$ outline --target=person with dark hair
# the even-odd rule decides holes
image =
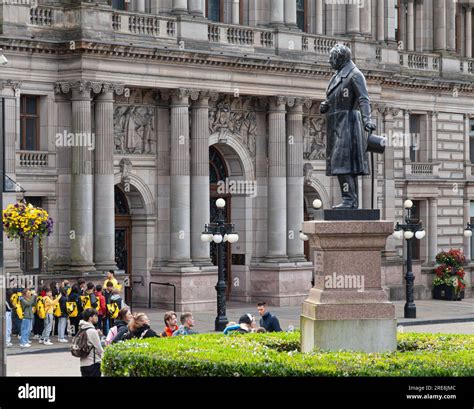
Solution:
[[[23,312],[23,319],[21,325],[21,334],[20,347],[25,348],[31,347],[29,339],[29,335],[31,331],[33,318],[34,316],[33,311],[33,307],[36,303],[36,295],[33,295],[29,289],[25,288],[22,293],[22,297],[20,299],[21,305]]]
[[[10,348],[13,344],[11,343],[12,325],[12,316],[13,306],[11,300],[11,296],[13,295],[13,291],[10,289],[6,289],[5,311],[6,329],[6,346]]]
[[[122,340],[140,339],[154,337],[158,336],[156,332],[150,328],[150,321],[145,313],[134,314],[128,325],[128,330],[121,339]],[[112,342],[118,342],[117,335]]]
[[[164,318],[165,326],[164,330],[161,334],[160,336],[163,337],[167,337],[172,336],[174,331],[178,330],[177,319],[177,314],[173,311],[169,311],[165,313]]]
[[[32,322],[33,339],[37,340],[41,340],[42,334],[44,330],[44,318],[40,318],[38,314],[38,311],[34,311],[34,318]],[[38,287],[38,294],[41,300],[46,294],[46,289],[49,287],[43,285]]]
[[[260,327],[264,328],[266,332],[281,332],[282,330],[280,326],[278,318],[270,313],[267,309],[267,302],[259,302],[257,305],[258,312],[261,317],[260,322]]]
[[[106,309],[108,308],[107,305],[111,304],[110,299],[113,294],[114,286],[112,281],[106,281],[105,284],[105,291],[103,291],[103,295],[105,299],[106,305]],[[113,327],[113,320],[109,315],[107,311],[105,318],[103,322],[103,333],[106,337],[111,327]]]
[[[59,305],[61,316],[55,318],[58,323],[58,333],[57,331],[58,338],[58,342],[63,343],[67,343],[68,341],[66,338],[67,322],[68,318],[67,313],[67,309],[66,305],[68,296],[68,290],[66,287],[62,287],[60,293],[61,297],[59,301]]]
[[[128,331],[128,325],[133,318],[133,316],[129,308],[125,307],[119,311],[117,318],[114,322],[115,325],[111,328],[106,338],[105,343],[106,346],[119,341],[122,340],[123,335]]]
[[[59,285],[57,282],[58,281],[52,281],[50,284],[50,288],[52,293],[52,297],[53,299],[55,298],[60,294]],[[59,320],[53,317],[53,324],[51,336],[58,335],[58,328]]]
[[[75,303],[77,310],[77,315],[73,316],[69,315],[69,319],[71,324],[74,328],[74,334],[77,334],[79,329],[79,324],[82,317],[83,308],[82,307],[82,303],[80,298],[81,290],[78,284],[74,284],[71,289],[71,291],[67,299],[67,303]]]
[[[80,278],[77,283],[80,289],[80,295],[84,295],[86,291],[87,287],[86,285],[86,281],[84,279]]]
[[[198,334],[198,332],[194,330],[193,329],[193,328],[195,324],[193,316],[194,315],[190,312],[184,312],[180,317],[181,324],[175,332],[173,332],[172,336],[189,335]]]
[[[90,308],[83,311],[83,319],[80,321],[79,326],[80,331],[78,335],[83,331],[86,331],[87,335],[87,343],[90,348],[89,354],[80,358],[81,375],[84,377],[101,377],[100,367],[103,354],[103,350],[98,332],[95,327],[98,320],[98,312],[94,309]]]
[[[54,345],[50,340],[51,332],[53,327],[53,323],[54,313],[53,315],[55,305],[60,303],[59,302],[62,294],[58,294],[55,298],[53,298],[51,289],[47,288],[45,297],[43,299],[45,310],[46,315],[44,322],[44,329],[42,335],[39,342],[45,345]]]
[[[99,327],[97,328],[101,330],[103,329],[104,321],[106,318],[106,314],[107,310],[105,297],[102,293],[102,289],[103,289],[102,285],[99,284],[95,286],[95,295],[97,299],[98,305],[98,310],[97,308],[99,318],[97,326]]]
[[[113,284],[113,288],[117,288],[121,289],[121,287],[118,283],[117,279],[115,277],[115,273],[113,270],[109,270],[107,273],[106,279],[104,281],[103,287],[105,288],[107,287],[107,283],[110,282]]]

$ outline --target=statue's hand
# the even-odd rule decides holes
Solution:
[[[368,132],[370,132],[376,130],[376,124],[372,122],[368,122],[365,126],[365,130]]]
[[[321,114],[325,114],[329,109],[329,105],[328,101],[323,101],[320,106],[320,112]]]

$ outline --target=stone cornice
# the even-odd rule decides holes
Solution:
[[[69,50],[69,43],[55,44],[46,43],[30,40],[8,40],[8,44],[0,44],[5,51],[24,51],[41,54],[68,55],[72,58],[81,56],[86,57],[91,56],[121,58],[146,61],[148,63],[153,61],[174,64],[191,64],[189,65],[229,68],[245,71],[265,71],[270,73],[314,77],[330,77],[333,73],[327,63],[302,62],[275,60],[264,60],[259,58],[245,57],[229,57],[205,54],[205,52],[198,52],[169,49],[86,42],[77,42],[76,50]],[[408,74],[402,74],[397,71],[378,70],[374,68],[364,71],[368,82],[372,82],[389,87],[446,91],[451,91],[455,88],[460,92],[469,93],[473,92],[472,82],[467,79],[451,79],[427,77],[414,77]]]

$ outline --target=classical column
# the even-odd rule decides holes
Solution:
[[[416,1],[415,6],[415,15],[416,19],[415,26],[415,50],[419,52],[424,51],[425,44],[427,44],[426,37],[425,38],[426,20],[427,15],[426,11],[427,7],[422,1]]]
[[[94,189],[92,169],[92,151],[89,146],[79,143],[79,137],[91,137],[91,91],[99,92],[102,85],[81,80],[69,85],[72,92],[72,131],[78,142],[72,147],[71,176],[71,230],[70,234],[71,242],[71,257],[70,270],[80,272],[95,271],[93,260],[94,237],[93,228],[93,193]]]
[[[268,163],[269,168],[268,187],[268,251],[266,259],[267,262],[283,262],[287,261],[287,199],[286,170],[286,124],[285,120],[286,114],[286,97],[272,97],[270,100],[269,115]]]
[[[189,0],[189,11],[191,15],[199,17],[203,17],[204,15],[203,2],[200,0]]]
[[[438,248],[438,236],[437,232],[438,222],[438,214],[437,197],[432,197],[428,199],[429,210],[427,238],[428,240],[428,258],[427,263],[434,264]]]
[[[407,7],[407,42],[406,46],[408,51],[414,51],[415,39],[415,26],[414,21],[415,23],[414,6],[414,1],[416,0],[408,0]]]
[[[466,6],[465,11],[465,57],[468,58],[472,58],[472,6],[468,5],[470,6]]]
[[[319,35],[323,35],[324,31],[323,14],[323,4],[324,0],[315,0],[316,2],[316,34]]]
[[[209,195],[209,100],[209,96],[202,92],[200,94],[191,97],[196,100],[192,103],[191,118],[191,257],[194,265],[211,265],[210,256],[209,243],[205,243],[201,241],[201,234],[204,229],[206,223],[210,222]]]
[[[437,157],[437,138],[438,116],[438,112],[434,111],[432,111],[431,113],[430,111],[431,121],[431,128],[430,132],[431,138],[429,138],[430,146],[429,157],[428,159],[434,162],[436,161]]]
[[[239,25],[240,23],[240,0],[233,0],[232,5],[232,24]]]
[[[360,35],[360,8],[358,4],[348,4],[347,7],[347,34],[358,35]]]
[[[447,40],[447,50],[452,52],[456,50],[456,9],[457,3],[453,1],[447,1],[446,4],[447,8],[446,10]]]
[[[142,13],[145,13],[145,0],[135,0],[135,11]]]
[[[186,0],[173,0],[173,4],[172,13],[175,14],[188,14],[188,1]]]
[[[179,89],[173,91],[171,105],[171,150],[170,173],[170,257],[168,265],[179,267],[192,265],[190,257],[190,160],[189,137],[189,93],[187,90]]]
[[[285,25],[290,28],[298,28],[297,23],[297,14],[296,1],[285,1],[284,4],[284,17]]]
[[[410,123],[410,115],[411,111],[407,110],[404,110],[404,133],[403,138],[404,154],[404,158],[405,164],[406,164],[410,163],[410,148],[411,144]]]
[[[446,0],[434,0],[433,7],[433,17],[434,39],[434,51],[446,51],[447,42],[446,44],[447,35],[446,28],[447,30],[446,21]],[[449,3],[453,1],[448,0]]]
[[[372,8],[371,1],[373,0],[365,0],[364,3],[360,16],[360,26],[362,29],[362,34],[367,37],[372,37]]]
[[[385,4],[384,6],[385,1],[383,0],[377,0],[377,40],[380,41],[385,41]]]
[[[271,8],[270,25],[275,26],[284,26],[284,0],[271,0]]]
[[[304,243],[299,237],[299,232],[302,228],[302,224],[304,220],[304,192],[303,155],[303,101],[299,98],[288,98],[289,111],[287,117],[287,150],[286,154],[287,168],[287,224],[288,228],[287,239],[288,258],[292,261],[305,261],[304,250]]]
[[[105,271],[117,268],[115,261],[115,229],[114,208],[115,204],[114,195],[114,120],[113,116],[114,102],[114,90],[115,84],[108,83],[104,83],[102,91],[96,98],[95,105],[95,144],[94,167],[94,258],[95,266],[97,270]]]

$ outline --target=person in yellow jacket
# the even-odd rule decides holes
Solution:
[[[107,272],[107,277],[104,281],[103,288],[106,289],[107,287],[107,282],[112,282],[113,286],[113,288],[119,288],[117,289],[121,290],[122,286],[120,285],[115,277],[115,272],[112,270],[111,270]]]
[[[44,323],[44,329],[42,335],[39,341],[45,345],[54,345],[50,340],[51,330],[52,330],[54,306],[59,303],[62,296],[60,293],[56,298],[52,299],[52,291],[49,287],[46,291],[46,295],[43,299],[46,315]]]

